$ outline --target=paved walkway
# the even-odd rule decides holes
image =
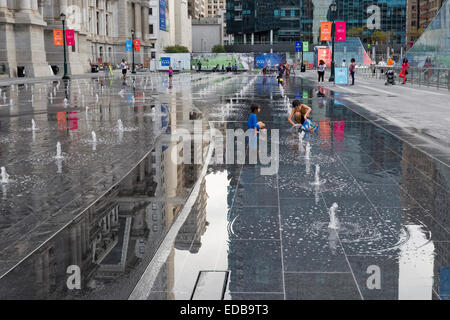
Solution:
[[[356,75],[355,86],[335,85],[328,82],[317,84],[317,88],[329,89],[333,91],[337,100],[342,102],[359,113],[366,111],[365,117],[376,119],[379,125],[384,120],[383,128],[390,130],[393,134],[400,135],[413,145],[435,156],[449,165],[450,159],[449,149],[450,145],[450,92],[444,89],[440,89],[414,86],[408,84],[404,85],[386,86],[383,80],[369,78],[363,75]],[[308,71],[303,74],[297,74],[297,76],[317,82],[317,75],[315,71]]]

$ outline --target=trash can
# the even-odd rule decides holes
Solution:
[[[18,77],[25,77],[25,67],[23,66],[18,66],[17,69],[17,73]]]
[[[301,66],[301,72],[305,72],[306,71],[306,67],[303,63]]]

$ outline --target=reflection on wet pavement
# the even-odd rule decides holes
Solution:
[[[296,98],[313,107],[312,119],[319,124],[319,132],[299,140],[298,134],[289,128],[287,120],[289,110],[275,79],[243,75],[180,75],[170,87],[164,77],[138,77],[135,83],[122,84],[76,81],[67,89],[54,83],[36,84],[33,89],[21,87],[7,93],[18,103],[0,111],[0,158],[12,181],[2,187],[0,226],[0,298],[126,299],[151,276],[153,284],[134,297],[146,299],[285,299],[444,299],[449,297],[444,280],[448,270],[450,195],[450,168],[339,103],[327,89],[318,90],[307,81],[291,77],[284,91],[291,101]],[[254,101],[262,105],[260,120],[279,132],[279,166],[276,175],[261,175],[262,164],[248,164],[251,151],[247,148],[244,164],[203,163],[199,164],[175,164],[170,157],[179,150],[171,137],[184,130],[194,131],[193,120],[201,120],[204,131],[212,126],[225,135],[227,129],[245,129],[250,105]],[[166,246],[165,236],[181,214],[188,199],[194,202],[173,242]],[[339,230],[329,229],[329,207],[338,203]],[[73,266],[79,267],[81,276],[80,289],[70,287]],[[157,270],[148,270],[160,250],[168,252]],[[204,142],[195,146],[204,159],[211,145]],[[54,159],[58,140],[63,147],[61,164]],[[320,184],[314,184],[316,166],[320,167]],[[68,89],[70,106],[65,109],[63,99]],[[94,151],[91,131],[97,132],[97,143]],[[118,119],[123,121],[124,131],[118,130]],[[308,142],[311,147],[309,157],[304,151]],[[38,130],[30,131],[32,118]],[[204,165],[207,169],[205,177],[200,176]],[[197,183],[199,193],[190,193]],[[52,104],[48,96],[56,90]]]

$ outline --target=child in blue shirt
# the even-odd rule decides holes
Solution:
[[[257,117],[257,112],[258,114],[261,110],[260,106],[256,104],[252,104],[251,107],[251,113],[248,119],[248,127],[249,129],[253,129],[255,132],[255,136],[261,131],[259,130],[265,129],[265,124],[262,122],[258,122]]]

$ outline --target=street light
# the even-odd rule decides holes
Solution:
[[[135,33],[134,29],[131,29],[132,43],[132,74],[136,74],[135,65],[135,58],[134,53],[135,49],[134,38]]]
[[[63,13],[61,13],[60,17],[62,22],[63,28],[63,38],[64,56],[64,74],[62,79],[65,80],[70,80],[70,78],[68,75],[67,59],[66,52],[66,42],[65,25],[66,15]]]
[[[334,82],[335,78],[335,57],[334,53],[335,33],[335,17],[337,9],[337,5],[335,0],[333,0],[332,4],[330,6],[331,11],[332,15],[332,41],[332,53],[331,70],[331,74],[329,80],[329,82]]]

